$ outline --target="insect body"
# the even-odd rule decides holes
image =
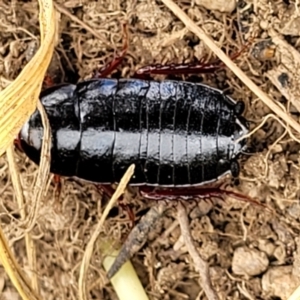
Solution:
[[[132,185],[175,187],[201,185],[215,180],[226,173],[231,172],[234,176],[238,175],[237,155],[245,148],[245,142],[236,140],[248,132],[241,115],[243,108],[240,102],[236,103],[221,91],[202,84],[168,80],[160,82],[151,80],[129,79],[97,79],[80,82],[76,85],[68,84],[50,88],[42,92],[41,101],[45,108],[50,124],[52,133],[51,163],[50,168],[53,173],[64,176],[75,176],[85,180],[103,184],[118,182],[132,162],[136,165],[135,174],[130,183]],[[28,157],[38,164],[42,145],[43,129],[40,113],[36,111],[22,128],[20,135],[21,146]]]

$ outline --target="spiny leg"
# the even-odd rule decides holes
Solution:
[[[265,205],[254,199],[246,195],[233,191],[231,191],[221,187],[222,183],[213,187],[200,187],[180,188],[160,189],[149,191],[149,189],[145,189],[141,188],[140,192],[143,197],[150,200],[184,200],[201,199],[205,199],[205,200],[213,198],[224,200],[224,196],[232,197],[238,200],[250,203],[257,205],[266,207]]]
[[[54,210],[58,212],[61,212],[62,208],[61,193],[62,188],[61,177],[60,175],[54,174],[53,180],[54,184]]]
[[[115,56],[112,61],[107,64],[94,74],[93,78],[94,77],[103,78],[107,76],[113,72],[121,63],[127,52],[128,48],[128,36],[127,25],[125,24],[123,24],[123,48],[119,55],[115,55]]]
[[[226,65],[222,62],[209,63],[205,63],[202,58],[198,63],[190,64],[192,63],[186,64],[168,64],[164,65],[160,64],[147,65],[137,70],[134,77],[139,77],[151,74],[162,75],[171,75],[182,74],[180,75],[189,74],[212,73],[219,69],[226,67]],[[237,52],[230,56],[230,60],[234,60],[240,56],[249,46],[252,42],[254,38],[252,38],[247,44],[243,46],[241,50]]]

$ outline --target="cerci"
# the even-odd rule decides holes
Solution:
[[[216,180],[227,173],[237,176],[239,171],[237,156],[246,148],[244,140],[236,141],[248,132],[246,123],[241,115],[244,107],[242,102],[236,102],[219,90],[202,84],[169,80],[161,81],[134,79],[119,79],[97,78],[75,84],[67,84],[51,87],[42,92],[40,98],[49,119],[52,133],[52,141],[50,170],[55,174],[63,176],[73,176],[96,183],[107,184],[119,182],[129,165],[136,164],[135,173],[130,182],[131,185],[170,187],[176,188],[203,185]],[[22,149],[31,160],[39,164],[43,133],[43,127],[40,114],[37,110],[25,124],[20,133],[20,141]]]

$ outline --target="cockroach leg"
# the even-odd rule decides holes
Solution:
[[[54,86],[55,84],[51,76],[47,74],[46,74],[44,78],[43,84],[44,86],[44,88],[48,88]]]
[[[103,67],[98,71],[95,73],[93,77],[102,78],[106,77],[114,71],[121,63],[127,52],[128,48],[128,36],[127,25],[125,24],[123,24],[123,48],[121,52],[122,53],[120,53],[114,57],[112,61]]]
[[[112,197],[115,191],[111,185],[101,184],[95,184],[96,187],[98,191],[100,191],[104,193],[110,198]]]
[[[132,230],[134,228],[135,224],[135,215],[132,208],[129,204],[126,204],[119,202],[120,207],[125,211],[126,211],[127,214],[131,222],[130,230]]]
[[[221,187],[221,184],[213,187],[204,187],[206,186],[201,187],[179,188],[159,189],[152,191],[146,190],[142,188],[140,190],[141,195],[145,198],[151,200],[185,200],[198,199],[209,200],[215,198],[223,201],[225,196],[231,197],[241,201],[248,202],[257,205],[261,206],[265,206],[265,205],[250,197],[246,195],[237,192],[231,191]]]
[[[61,212],[62,205],[61,200],[61,191],[62,189],[61,176],[54,174],[53,178],[54,186],[54,207],[57,212]]]
[[[60,196],[61,192],[61,186],[62,188],[61,180],[61,176],[55,174],[53,178],[55,184],[56,190],[57,195]]]
[[[141,76],[150,74],[155,75],[174,75],[178,74],[179,75],[189,74],[212,73],[227,66],[221,61],[216,61],[212,63],[205,63],[202,58],[198,63],[180,64],[168,64],[164,65],[160,64],[154,64],[145,66],[141,68],[136,71],[135,76],[139,77]],[[243,46],[241,50],[237,52],[230,56],[230,60],[234,60],[240,56],[249,46],[253,41],[253,37],[247,44]]]
[[[61,213],[62,211],[61,191],[62,189],[61,176],[56,174],[55,173],[53,177],[54,189],[54,202],[53,207],[55,212],[57,213]]]
[[[13,143],[16,148],[20,151],[23,152],[22,146],[21,145],[20,134],[17,134],[19,135],[15,138]]]

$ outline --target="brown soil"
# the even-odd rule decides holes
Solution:
[[[300,146],[275,119],[271,118],[249,138],[249,144],[254,154],[243,156],[240,162],[241,172],[237,190],[257,199],[276,212],[271,214],[268,209],[231,199],[221,202],[191,204],[187,206],[191,231],[196,247],[203,258],[209,262],[213,285],[220,299],[287,299],[299,284],[299,230],[300,206],[298,201],[300,189],[299,154]],[[205,56],[209,61],[215,59],[204,43],[185,29],[184,25],[159,1],[70,0],[59,2],[72,14],[102,36],[101,40],[63,13],[59,14],[59,39],[49,72],[55,82],[74,82],[89,77],[111,59],[115,52],[122,49],[122,22],[126,21],[129,29],[129,51],[118,71],[113,73],[112,77],[129,77],[141,66],[154,63],[171,63],[194,62]],[[36,249],[37,265],[35,271],[38,275],[41,293],[44,299],[77,299],[79,269],[83,253],[107,200],[100,195],[93,185],[77,180],[64,178],[62,190],[63,205],[60,213],[53,208],[54,192],[51,181],[38,214],[37,223],[32,232]],[[230,55],[240,49],[254,34],[257,38],[248,51],[235,61],[243,71],[270,96],[293,114],[298,121],[299,113],[264,75],[281,63],[275,51],[274,57],[268,32],[263,29],[263,22],[267,22],[280,32],[289,44],[299,50],[299,37],[286,22],[300,19],[295,1],[254,1],[249,0],[239,1],[238,8],[231,13],[222,13],[204,8],[194,2],[181,0],[177,3],[194,21],[199,23],[221,48]],[[147,244],[131,259],[151,299],[206,299],[199,282],[199,276],[185,247],[179,247],[180,230],[177,220],[176,207],[172,206],[160,220],[148,237]],[[36,50],[39,33],[37,1],[1,1],[0,6],[0,78],[3,86],[14,79]],[[11,182],[6,157],[0,159],[1,222],[19,263],[27,271],[28,262],[23,235],[24,229],[17,223],[20,217]],[[225,67],[214,74],[191,76],[189,80],[200,81],[223,90],[234,99],[243,101],[246,106],[245,117],[250,121],[253,128],[261,123],[270,110],[258,99]],[[92,257],[88,280],[90,299],[117,299],[112,287],[106,279],[97,252]],[[102,234],[120,241],[129,231],[131,223],[126,213],[117,206],[106,221]],[[26,196],[29,196],[37,167],[16,150],[16,155]],[[20,299],[4,271],[0,267],[2,299]],[[132,199],[133,209],[138,219],[153,203]]]

